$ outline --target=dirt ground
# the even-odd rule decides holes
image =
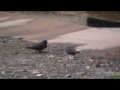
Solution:
[[[120,65],[119,67],[120,61],[120,47],[108,49],[106,50],[86,50],[82,51],[74,56],[74,59],[69,59],[67,53],[66,55],[65,49],[66,47],[71,45],[73,46],[77,46],[77,45],[66,43],[50,43],[50,45],[48,41],[48,47],[42,52],[44,53],[39,53],[33,50],[29,50],[25,47],[27,46],[32,44],[32,43],[27,41],[23,41],[23,40],[18,38],[18,39],[10,37],[11,36],[0,36],[0,49],[1,47],[0,56],[0,78],[3,79],[49,79],[109,79],[111,75],[115,74],[120,72]]]

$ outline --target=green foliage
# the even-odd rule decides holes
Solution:
[[[118,75],[113,75],[112,74],[111,79],[120,79],[120,74]]]

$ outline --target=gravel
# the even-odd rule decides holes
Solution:
[[[44,53],[38,53],[37,51],[28,49],[25,47],[34,43],[26,41],[25,41],[20,38],[14,38],[10,36],[0,36],[0,78],[5,79],[109,79],[111,75],[115,74],[120,72],[120,48],[118,47],[110,49],[104,50],[84,50],[74,56],[74,59],[69,59],[67,53],[65,52],[65,48],[71,45],[75,47],[78,45],[67,43],[51,43],[51,45],[48,41],[48,47],[42,52]]]

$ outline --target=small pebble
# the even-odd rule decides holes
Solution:
[[[86,66],[86,69],[89,69],[90,67],[91,66]]]
[[[44,75],[42,74],[38,74],[35,76],[39,76],[40,77]]]
[[[68,74],[64,76],[65,78],[72,77],[70,76],[72,75]]]
[[[5,71],[1,71],[2,74],[5,74]]]

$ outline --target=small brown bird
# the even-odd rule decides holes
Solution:
[[[36,50],[40,52],[44,49],[47,48],[47,40],[43,40],[43,41],[32,46],[26,48],[31,49],[32,49]]]

